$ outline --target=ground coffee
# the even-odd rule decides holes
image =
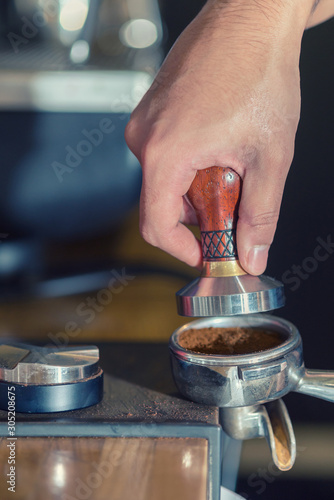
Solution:
[[[193,329],[186,330],[180,335],[179,342],[180,346],[184,348],[198,353],[209,354],[231,355],[246,354],[254,353],[273,348],[278,346],[284,342],[284,338],[280,333],[266,329],[233,327],[229,328],[221,328],[209,327],[211,328]]]

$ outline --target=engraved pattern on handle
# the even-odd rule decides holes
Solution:
[[[237,259],[236,232],[237,217],[241,191],[241,178],[235,171],[227,167],[210,167],[212,168],[197,171],[195,178],[187,194],[187,198],[195,210],[200,228],[202,241],[202,252],[204,261],[228,261]]]

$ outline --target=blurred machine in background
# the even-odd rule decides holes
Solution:
[[[0,278],[7,284],[20,274],[35,273],[43,266],[43,241],[77,241],[101,235],[120,225],[124,217],[139,199],[141,172],[138,162],[126,147],[124,131],[129,115],[148,88],[162,59],[162,26],[157,0],[11,0],[0,2],[0,150],[1,156],[0,179],[1,187],[0,210],[1,227]]]

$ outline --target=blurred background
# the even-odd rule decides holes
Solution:
[[[135,355],[140,351],[142,361],[152,345],[159,344],[162,355],[168,358],[166,343],[174,328],[186,322],[176,314],[174,294],[197,273],[144,242],[138,232],[138,204],[141,180],[140,165],[126,147],[123,135],[129,115],[149,86],[165,55],[179,34],[205,2],[197,0],[3,0],[0,7],[0,337],[41,343],[66,342],[114,343],[116,354],[126,342],[128,358],[115,355],[110,372],[141,383],[150,376],[158,377],[161,389],[168,377],[168,363],[151,362],[152,374],[140,375]],[[334,195],[333,141],[334,103],[334,20],[305,32],[301,60],[302,114],[296,141],[295,157],[287,182],[276,237],[270,253],[267,274],[284,280],[287,304],[278,314],[294,323],[300,330],[304,343],[305,362],[310,368],[334,369],[333,295],[334,267]],[[285,397],[296,432],[300,452],[294,470],[278,477],[268,473],[269,453],[261,442],[250,442],[245,445],[238,490],[252,498],[332,498],[334,494],[334,405],[299,395]],[[120,285],[117,292],[104,292],[114,276]],[[76,325],[71,334],[66,330],[71,322]]]

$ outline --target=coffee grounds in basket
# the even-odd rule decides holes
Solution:
[[[193,329],[186,330],[180,335],[179,342],[180,346],[184,348],[198,353],[209,354],[232,355],[249,354],[262,351],[276,347],[283,343],[285,339],[280,333],[266,329],[233,327],[228,328],[218,327],[209,327],[211,328]]]

